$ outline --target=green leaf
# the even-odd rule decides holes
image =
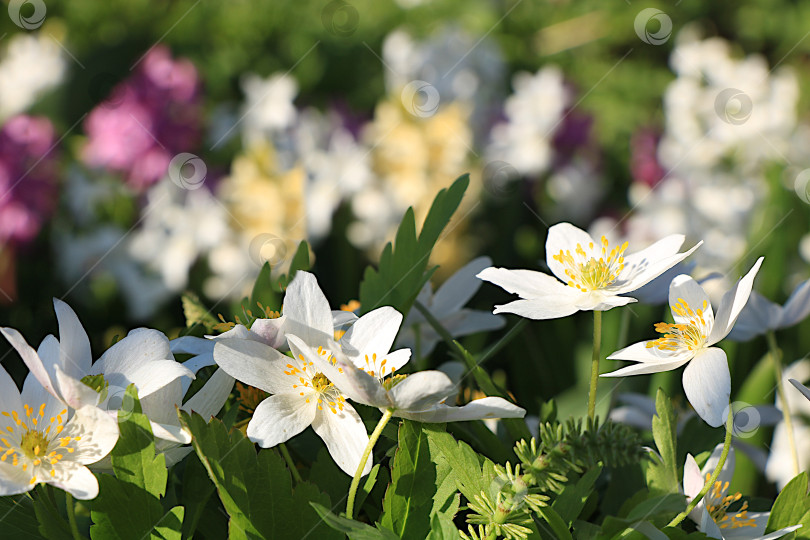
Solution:
[[[2,516],[2,529],[4,534],[14,538],[18,538],[22,540],[30,538],[41,538],[37,523],[43,521],[36,512],[31,500],[25,495],[12,496],[0,497],[0,516]],[[47,534],[45,538],[50,538]]]
[[[162,497],[165,493],[168,474],[166,467],[164,454],[156,454],[153,436],[148,418],[143,414],[135,385],[131,384],[127,387],[122,406],[118,414],[120,435],[117,443],[111,453],[112,466],[118,479],[145,489],[150,494],[156,497]]]
[[[383,501],[383,513],[381,521],[382,526],[391,530],[401,538],[424,538],[430,530],[430,520],[429,513],[436,490],[436,465],[431,459],[426,435],[422,429],[422,423],[405,420],[400,424],[397,451],[392,461],[391,481]]]
[[[249,305],[255,309],[259,309],[259,303],[266,308],[276,310],[280,309],[281,303],[279,297],[280,288],[273,283],[272,270],[269,262],[265,262],[260,271],[255,282],[251,293]]]
[[[343,532],[352,540],[398,540],[399,537],[389,530],[375,528],[367,524],[350,519],[342,515],[337,516],[323,506],[311,501],[311,505],[320,517],[328,526],[337,531]]]
[[[802,472],[788,483],[778,496],[772,508],[765,532],[773,532],[782,528],[799,524],[803,525],[799,530],[783,538],[810,538],[810,497],[808,497],[808,472]]]
[[[550,507],[543,507],[539,509],[539,514],[552,529],[558,540],[573,540],[568,526],[554,509]]]
[[[552,506],[562,519],[570,526],[573,522],[581,513],[589,497],[593,491],[593,486],[602,471],[601,467],[595,467],[587,472],[574,483],[570,482],[566,484],[562,491],[556,498]]]
[[[56,505],[63,506],[59,504],[59,500],[54,502],[48,495],[53,495],[55,498],[61,498],[64,503],[64,494],[60,497],[60,493],[45,485],[36,486],[36,495],[33,502],[33,509],[35,513],[34,524],[39,523],[37,538],[43,537],[49,540],[72,540],[73,536],[65,517],[61,514]]]
[[[660,462],[655,455],[647,470],[647,485],[651,492],[660,494],[667,493],[677,493],[679,489],[679,479],[676,449],[676,437],[677,421],[672,403],[669,397],[659,388],[656,398],[656,410],[657,414],[653,417],[652,426],[653,437],[660,456]]]
[[[474,500],[474,496],[489,491],[490,484],[486,479],[482,470],[481,461],[477,453],[466,443],[457,441],[448,433],[444,431],[443,425],[439,424],[424,425],[423,429],[426,434],[431,454],[439,467],[442,461],[452,469],[452,474],[455,478],[457,489],[469,500]]]
[[[655,516],[665,514],[676,514],[683,510],[686,506],[685,496],[679,493],[672,493],[650,498],[642,502],[633,508],[628,514],[627,519],[631,521],[645,519],[650,519]]]
[[[433,270],[427,270],[431,252],[441,233],[446,227],[461,201],[469,182],[469,175],[463,175],[454,182],[450,188],[441,190],[437,195],[425,220],[421,232],[417,238],[413,208],[409,208],[402,219],[393,244],[387,244],[383,250],[378,269],[367,267],[361,284],[359,298],[363,314],[383,305],[391,305],[404,315],[408,313],[420,289],[429,278]]]
[[[184,509],[178,506],[165,513],[159,500],[143,488],[133,484],[121,481],[109,475],[100,475],[99,480],[100,495],[92,501],[91,516],[94,523],[90,531],[92,540],[141,540],[147,538],[181,539],[181,529]]]
[[[458,530],[453,522],[452,518],[441,514],[434,514],[431,520],[431,528],[429,536],[426,538],[429,540],[457,540],[461,538]]]
[[[254,445],[237,429],[229,433],[221,421],[214,419],[208,424],[197,414],[191,415],[181,412],[181,419],[192,433],[194,449],[214,484],[225,509],[230,517],[229,528],[229,538],[240,539],[257,538],[297,540],[311,534],[311,538],[338,539],[342,536],[319,520],[316,511],[308,504],[313,501],[326,506],[330,504],[329,497],[309,482],[298,483],[293,490],[291,477],[283,459],[273,450],[262,450],[257,454]]]
[[[206,471],[195,453],[185,458],[182,482],[182,499],[186,509],[186,517],[183,521],[182,534],[183,539],[190,539],[194,534],[209,501],[215,490],[213,483],[208,479]]]

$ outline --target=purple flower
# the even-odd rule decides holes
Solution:
[[[636,182],[640,182],[650,187],[655,187],[660,180],[665,176],[666,171],[658,160],[657,155],[658,144],[660,139],[660,135],[650,129],[642,129],[634,135],[631,141],[631,172],[633,177]]]
[[[21,245],[29,242],[35,238],[44,223],[53,211],[56,199],[57,154],[54,150],[55,144],[54,128],[48,118],[20,115],[10,118],[0,130],[0,245],[11,243]]]
[[[107,99],[90,112],[84,126],[89,140],[83,151],[82,159],[88,165],[123,173],[128,183],[138,190],[143,190],[159,180],[166,172],[170,161],[175,154],[194,148],[200,137],[200,84],[197,70],[190,61],[184,59],[174,60],[166,47],[154,47],[140,62],[133,76],[119,84]]]

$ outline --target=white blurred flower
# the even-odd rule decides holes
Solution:
[[[786,367],[783,372],[783,383],[786,388],[785,397],[790,411],[799,470],[807,470],[810,466],[810,426],[805,419],[810,417],[810,401],[803,395],[787,386],[788,381],[793,384],[810,382],[810,361],[802,359],[794,362]],[[793,455],[785,423],[781,422],[775,427],[770,447],[770,451],[765,472],[768,480],[775,483],[781,491],[794,476]],[[775,406],[781,410],[781,404],[778,395],[775,399]]]
[[[776,304],[754,290],[749,300],[739,317],[734,329],[729,335],[729,339],[736,341],[747,341],[758,335],[792,326],[804,320],[810,313],[810,280],[806,280],[796,287],[784,305]]]
[[[7,118],[26,110],[36,101],[41,94],[62,82],[66,71],[66,61],[57,41],[43,32],[15,34],[9,39],[0,58],[0,123]]]
[[[288,75],[278,73],[265,78],[252,74],[245,75],[241,82],[242,89],[245,95],[245,101],[242,113],[242,128],[245,141],[249,143],[264,139],[271,139],[273,133],[283,131],[292,126],[298,114],[293,103],[298,91],[298,86],[294,78]]]

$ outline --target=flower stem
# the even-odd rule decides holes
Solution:
[[[365,449],[349,489],[347,501],[346,514],[349,519],[353,518],[354,505],[356,494],[366,463],[372,452],[373,448],[384,428],[393,415],[394,409],[390,408],[386,410],[369,438],[369,441]]]
[[[690,501],[685,510],[676,516],[667,526],[672,527],[676,526],[684,520],[708,492],[711,487],[715,484],[730,451],[733,431],[733,411],[729,406],[729,414],[726,424],[726,432],[723,449],[718,462],[710,478],[704,485],[700,492]]]
[[[294,479],[297,484],[302,482],[302,478],[299,473],[291,456],[284,442],[279,444],[279,449],[289,468]]]
[[[72,496],[69,492],[66,492],[66,505],[68,521],[70,526],[71,532],[74,540],[82,540],[83,538],[79,532],[75,514],[75,504],[74,500]]]
[[[594,419],[596,402],[596,392],[599,375],[599,366],[600,358],[601,338],[602,312],[594,310],[594,325],[593,348],[592,359],[588,405],[588,416],[590,420]]]
[[[800,471],[797,450],[792,423],[791,414],[784,389],[781,356],[776,340],[775,335],[773,331],[768,331],[766,334],[771,357],[773,361],[777,382],[777,390],[781,406],[791,454],[793,467],[793,476],[798,475]]]

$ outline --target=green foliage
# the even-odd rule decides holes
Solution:
[[[111,453],[111,460],[115,476],[103,475],[99,477],[99,496],[91,502],[93,525],[90,531],[92,540],[117,539],[121,540],[150,538],[180,539],[185,508],[178,506],[165,510],[160,498],[166,493],[167,471],[163,454],[157,454],[148,418],[143,414],[135,386],[131,384],[126,391],[123,408],[119,411],[120,438]]]
[[[653,435],[659,455],[654,457],[647,470],[647,481],[650,491],[656,493],[678,493],[679,479],[676,449],[676,437],[677,421],[671,401],[661,388],[659,389],[656,398],[656,407],[657,415],[653,416],[652,427]]]
[[[423,285],[430,277],[434,269],[428,270],[429,257],[435,244],[461,202],[465,191],[469,183],[469,175],[462,175],[449,188],[441,190],[436,196],[420,232],[417,237],[413,208],[409,208],[399,226],[394,243],[388,243],[383,250],[377,269],[367,267],[360,288],[359,298],[362,312],[366,313],[380,306],[391,305],[406,316]]]
[[[229,433],[220,420],[212,419],[209,425],[197,414],[189,415],[182,413],[182,422],[192,432],[194,449],[215,486],[229,519],[229,538],[244,539],[265,538],[297,540],[309,534],[319,538],[340,538],[339,534],[320,521],[310,502],[330,506],[329,497],[308,481],[293,486],[290,474],[282,458],[274,450],[264,450],[257,453],[253,445],[241,432],[234,430]]]
[[[337,516],[323,506],[314,502],[310,502],[312,506],[324,522],[334,530],[346,533],[350,540],[396,540],[401,538],[388,529],[380,528],[375,528],[367,524],[341,516]]]
[[[38,531],[38,521],[41,526],[52,520],[48,518],[47,513],[40,517],[36,511],[30,499],[25,495],[17,495],[19,496],[0,497],[0,516],[4,516],[2,523],[5,534],[12,535],[16,538],[24,540],[31,538],[39,538],[41,534],[47,538],[51,538],[42,531]]]
[[[209,332],[218,324],[217,320],[205,306],[197,295],[193,292],[187,291],[181,297],[182,306],[187,328],[191,328],[195,325],[201,325]]]
[[[802,528],[782,538],[810,538],[810,496],[808,496],[808,472],[802,472],[787,484],[777,498],[772,508],[765,532],[772,532],[785,527],[801,524]]]

